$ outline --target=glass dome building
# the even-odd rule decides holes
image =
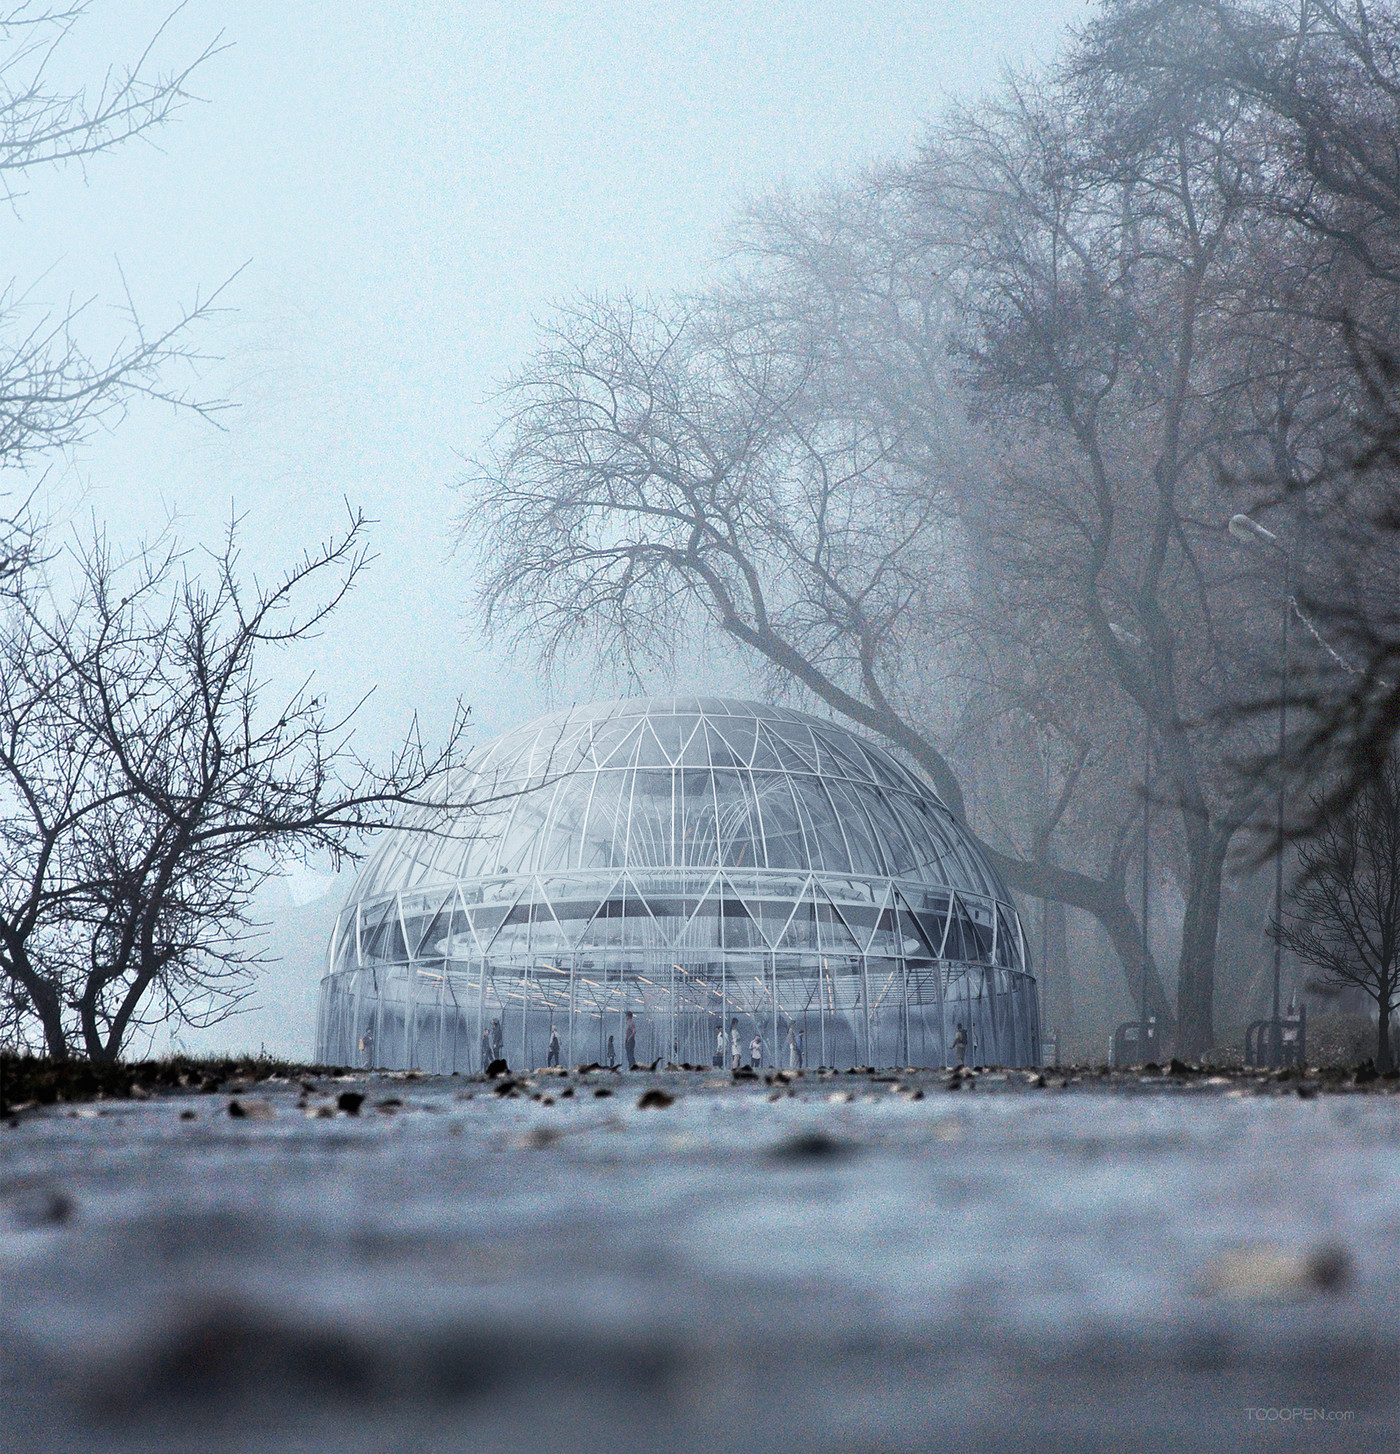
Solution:
[[[969,1064],[1031,1065],[1041,1058],[1037,991],[1019,918],[1004,885],[932,789],[879,745],[798,711],[705,696],[622,700],[547,716],[500,737],[443,786],[443,800],[470,810],[421,810],[387,835],[364,865],[334,928],[320,999],[317,1056],[322,1063],[476,1072],[498,1057],[517,1067],[591,1063],[758,1064],[765,1066],[941,1066],[965,1057]]]

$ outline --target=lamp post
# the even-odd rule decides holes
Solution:
[[[1152,786],[1152,738],[1150,722],[1144,719],[1144,797],[1142,837],[1141,908],[1140,1018],[1138,1028],[1138,1052],[1142,1060],[1146,1059],[1148,1027],[1147,990],[1149,959],[1150,871],[1150,817]],[[1137,653],[1143,650],[1142,637],[1114,622],[1109,622],[1109,629],[1113,637],[1125,651]]]
[[[1276,916],[1281,919],[1283,876],[1284,778],[1284,760],[1287,723],[1287,692],[1289,665],[1289,632],[1291,565],[1290,555],[1276,535],[1242,512],[1231,516],[1227,528],[1232,537],[1246,544],[1259,545],[1276,550],[1284,563],[1284,583],[1281,620],[1281,667],[1278,722],[1277,767],[1278,774],[1275,903]],[[1275,935],[1270,1043],[1270,1064],[1276,1067],[1281,1057],[1280,997],[1282,944]]]
[[[1149,884],[1150,822],[1152,783],[1152,743],[1150,727],[1145,724],[1144,757],[1144,793],[1141,883],[1141,923],[1142,945],[1140,985],[1140,1052],[1146,1059],[1148,1024],[1147,989],[1149,954],[1149,915],[1150,907]]]

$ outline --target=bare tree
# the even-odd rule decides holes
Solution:
[[[1357,793],[1344,813],[1327,813],[1316,836],[1299,845],[1297,879],[1282,918],[1275,921],[1273,933],[1285,947],[1323,971],[1319,988],[1324,992],[1358,986],[1374,1001],[1378,1012],[1377,1069],[1388,1072],[1394,1066],[1389,1030],[1391,1018],[1400,1007],[1400,763],[1393,754]]]
[[[1120,76],[1233,97],[1241,107],[1270,117],[1277,148],[1273,161],[1246,180],[1254,205],[1331,241],[1358,266],[1340,278],[1334,304],[1338,312],[1349,309],[1369,281],[1394,282],[1400,275],[1400,158],[1394,143],[1400,124],[1400,19],[1391,3],[1362,0],[1112,0],[1088,29],[1100,66]]]
[[[965,819],[968,782],[996,777],[949,754],[971,706],[1001,730],[1018,720],[1054,747],[1044,817],[987,846],[1012,887],[1086,909],[1105,923],[1132,983],[1141,980],[1141,929],[1126,902],[1127,835],[1138,814],[1143,733],[1151,738],[1171,824],[1159,826],[1186,903],[1176,990],[1181,1050],[1197,1054],[1213,1042],[1214,969],[1223,876],[1237,834],[1266,815],[1269,791],[1235,763],[1266,748],[1263,725],[1228,711],[1275,680],[1276,589],[1229,544],[1223,521],[1253,494],[1222,492],[1221,475],[1303,474],[1334,439],[1349,381],[1340,329],[1316,304],[1332,287],[1335,250],[1282,211],[1259,206],[1260,179],[1280,165],[1272,119],[1228,82],[1125,70],[1098,29],[1048,83],[1015,82],[996,100],[952,114],[895,180],[857,182],[847,206],[766,222],[756,246],[811,281],[799,303],[749,279],[668,311],[591,302],[565,315],[534,362],[510,381],[499,447],[477,473],[473,528],[485,542],[487,612],[543,644],[546,655],[581,637],[626,662],[703,618],[749,648],[788,681],[907,752]],[[1148,959],[1148,1007],[1166,1012],[1159,976]]]
[[[9,652],[27,674],[1,719],[14,749],[0,761],[0,799],[13,806],[0,834],[19,870],[4,880],[9,899],[0,903],[0,965],[36,1006],[50,1054],[65,1055],[75,1035],[92,1059],[115,1059],[134,1028],[158,1020],[211,1024],[234,1008],[259,964],[250,914],[256,889],[287,862],[320,851],[336,859],[356,856],[359,836],[393,822],[409,807],[439,814],[452,806],[441,790],[466,724],[460,710],[442,747],[428,753],[413,726],[392,762],[378,770],[356,754],[350,729],[354,714],[334,716],[310,684],[269,704],[265,677],[272,657],[313,640],[368,564],[364,518],[356,512],[343,532],[264,587],[241,582],[234,530],[201,579],[176,551],[146,552],[123,564],[100,538],[83,557],[84,587],[73,603],[55,610],[33,590],[18,593]]]
[[[61,1057],[68,1052],[64,1013],[76,993],[76,964],[80,951],[71,929],[80,912],[81,876],[72,844],[85,819],[119,805],[91,761],[91,738],[72,733],[66,699],[74,683],[28,612],[12,608],[0,615],[0,967],[7,986],[12,1035],[24,1041],[28,1026],[36,1020],[48,1053]],[[26,586],[22,576],[8,584]]]
[[[1248,592],[1222,526],[1232,507],[1220,484],[1223,460],[1247,473],[1265,460],[1295,467],[1336,415],[1341,352],[1323,322],[1308,331],[1290,300],[1326,290],[1328,253],[1285,219],[1262,217],[1254,202],[1254,177],[1271,163],[1271,131],[1229,88],[1167,84],[1150,72],[1118,73],[1103,63],[1100,34],[1091,30],[1048,85],[1023,79],[991,103],[954,113],[907,174],[922,203],[924,228],[963,307],[962,353],[981,423],[1004,442],[988,512],[1004,523],[998,548],[1009,614],[1033,620],[1050,615],[1147,727],[1162,765],[1158,786],[1172,809],[1183,865],[1185,909],[1177,983],[1180,1047],[1193,1055],[1213,1043],[1214,969],[1223,877],[1233,841],[1244,825],[1261,820],[1270,799],[1258,781],[1233,770],[1234,761],[1266,746],[1226,710],[1265,683],[1276,593]]]
[[[0,288],[0,469],[24,466],[39,456],[80,443],[97,424],[110,423],[137,397],[153,398],[212,416],[223,405],[200,397],[184,379],[172,377],[173,366],[197,365],[201,356],[192,340],[192,328],[218,308],[219,292],[193,301],[160,326],[149,328],[127,298],[127,334],[99,355],[86,350],[79,339],[79,327],[88,305],[80,302],[57,310],[38,305],[25,285],[13,279]],[[84,0],[65,5],[20,4],[0,14],[0,193],[14,211],[23,196],[24,179],[38,168],[83,167],[126,143],[159,130],[192,98],[191,78],[223,48],[219,37],[175,68],[157,69],[155,56],[167,26],[162,25],[131,64],[111,67],[93,86],[65,86],[56,79],[71,38],[91,6]],[[0,575],[21,564],[35,537],[26,488],[11,508],[0,510]]]
[[[910,475],[882,423],[832,406],[811,347],[785,347],[764,310],[738,309],[728,297],[663,312],[630,302],[583,304],[556,324],[543,351],[507,388],[507,418],[496,454],[482,464],[466,529],[480,545],[488,621],[533,641],[547,658],[580,639],[623,664],[666,653],[704,621],[723,631],[787,679],[854,723],[885,737],[926,771],[953,812],[966,823],[967,807],[960,777],[937,743],[936,729],[955,718],[919,690],[929,676],[922,624],[943,619],[963,593],[965,572],[953,538],[958,527],[925,477]],[[1100,879],[1061,865],[1046,854],[1027,860],[984,842],[988,855],[1015,889],[1081,906],[1104,921],[1136,986],[1140,979],[1140,941],[1120,871]],[[1148,989],[1153,1008],[1169,1009],[1159,982]]]
[[[11,611],[4,623],[0,680],[0,779],[0,851],[4,864],[4,907],[0,914],[0,964],[6,973],[6,1009],[11,1035],[36,1019],[50,1048],[62,1054],[67,1042],[62,1017],[72,988],[72,945],[61,950],[45,928],[74,912],[72,843],[78,828],[106,801],[91,780],[92,767],[61,723],[63,693],[71,684],[51,653],[38,652],[24,611]],[[192,326],[212,313],[218,297],[199,299],[155,330],[145,326],[128,298],[127,334],[100,354],[87,351],[78,338],[85,303],[47,309],[14,280],[0,289],[0,469],[17,470],[52,452],[79,444],[97,424],[110,424],[136,398],[146,396],[212,415],[221,405],[194,395],[186,383],[171,377],[172,366],[198,364]],[[0,14],[0,190],[16,212],[27,177],[37,168],[83,167],[108,152],[159,129],[192,98],[191,77],[222,48],[218,38],[175,68],[159,68],[156,57],[167,26],[163,24],[130,64],[110,66],[95,84],[66,84],[57,77],[90,4],[76,0],[66,4],[18,4]],[[33,483],[0,494],[0,580],[9,607],[36,579],[42,522],[35,519]]]
[[[1310,649],[1281,688],[1241,704],[1247,714],[1269,716],[1283,698],[1293,727],[1281,762],[1272,753],[1249,764],[1261,780],[1329,784],[1325,794],[1291,792],[1291,811],[1281,825],[1285,838],[1306,837],[1347,806],[1387,759],[1400,726],[1400,625],[1393,594],[1400,520],[1395,469],[1400,441],[1395,295],[1400,263],[1400,16],[1393,3],[1358,0],[1124,0],[1110,6],[1095,26],[1101,62],[1116,75],[1226,92],[1267,120],[1274,140],[1271,162],[1247,178],[1250,207],[1262,219],[1284,219],[1328,257],[1326,287],[1292,298],[1288,306],[1305,336],[1318,340],[1317,319],[1325,318],[1343,346],[1333,350],[1352,377],[1339,381],[1333,431],[1299,456],[1269,458],[1255,475],[1259,511],[1272,525],[1313,541],[1311,569],[1305,559],[1289,585],[1296,633]]]
[[[1124,899],[1131,832],[1141,815],[1140,736],[1130,706],[1100,661],[1066,632],[1061,611],[1009,613],[1007,567],[1036,543],[1014,540],[1014,523],[1002,507],[999,460],[987,437],[970,428],[950,358],[957,307],[945,277],[946,260],[929,248],[907,190],[876,174],[819,197],[772,197],[749,209],[739,235],[738,257],[748,270],[736,301],[763,317],[779,346],[805,352],[822,372],[826,408],[880,421],[894,464],[938,511],[941,555],[914,568],[946,571],[959,587],[938,593],[936,614],[904,613],[899,673],[886,678],[886,692],[902,714],[945,753],[962,786],[970,825],[1002,854],[1007,880],[1026,891],[1016,863],[1048,863],[1081,875],[1079,901],[1109,926],[1132,1004],[1143,998],[1168,1028],[1174,1020],[1156,964]],[[1046,900],[1046,992],[1061,1024],[1068,1008],[1069,972],[1063,900]]]

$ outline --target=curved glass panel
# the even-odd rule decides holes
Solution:
[[[339,919],[323,991],[319,1055],[327,1061],[481,1069],[496,1049],[540,1064],[550,1028],[565,1024],[568,1059],[602,1058],[641,1022],[668,1059],[713,1062],[734,1018],[775,1064],[805,1063],[804,1036],[815,1036],[809,1064],[944,1064],[957,1053],[1018,1065],[1038,1058],[1038,1013],[1015,908],[993,871],[932,789],[879,745],[800,712],[725,698],[664,697],[607,703],[546,716],[487,745],[440,789],[440,802],[470,807],[419,810],[382,840],[361,871]]]

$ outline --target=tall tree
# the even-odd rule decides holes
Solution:
[[[507,420],[494,455],[482,463],[467,529],[480,545],[488,622],[530,639],[547,658],[582,640],[622,663],[667,652],[706,621],[746,647],[779,677],[892,743],[926,771],[953,812],[968,821],[963,783],[940,743],[957,723],[956,703],[937,684],[943,622],[962,622],[967,566],[956,547],[957,526],[926,474],[903,466],[890,431],[873,410],[857,415],[831,397],[816,342],[795,341],[759,299],[722,296],[663,312],[630,302],[583,304],[557,322],[542,352],[509,385]],[[1106,923],[1136,992],[1141,976],[1141,939],[1126,897],[1121,851],[1100,877],[1067,867],[1045,851],[1021,858],[994,841],[982,846],[1015,889],[1081,906]],[[1149,1002],[1170,1014],[1150,964]]]
[[[893,468],[934,507],[938,530],[919,544],[913,570],[941,571],[958,586],[939,592],[934,613],[907,611],[896,627],[903,640],[900,670],[885,687],[904,715],[944,753],[962,788],[969,822],[1001,856],[1007,880],[1024,892],[1044,877],[1026,865],[1049,865],[1074,871],[1075,904],[1102,920],[1117,951],[1130,1003],[1146,1002],[1169,1027],[1175,1019],[1124,892],[1142,807],[1141,734],[1128,703],[1099,659],[1066,634],[1060,612],[1010,612],[1007,567],[1036,546],[1015,536],[1021,522],[1002,508],[1000,461],[988,435],[968,426],[966,394],[956,377],[951,354],[957,302],[947,283],[947,259],[930,247],[901,178],[876,175],[834,193],[809,198],[774,197],[749,210],[739,237],[747,274],[738,293],[775,333],[776,346],[803,351],[826,377],[827,407],[879,422]],[[1064,900],[1055,899],[1046,924],[1064,925]],[[1058,954],[1061,983],[1067,988],[1068,960]]]
[[[1283,221],[1327,256],[1327,286],[1288,300],[1302,335],[1317,347],[1319,317],[1340,337],[1351,378],[1338,385],[1337,428],[1301,457],[1266,460],[1256,476],[1260,507],[1271,521],[1312,523],[1316,568],[1293,581],[1293,609],[1300,635],[1317,646],[1283,691],[1293,726],[1282,767],[1285,784],[1326,781],[1327,794],[1296,793],[1283,829],[1286,837],[1308,836],[1345,806],[1387,759],[1400,727],[1400,619],[1390,587],[1400,560],[1400,495],[1396,472],[1400,443],[1395,287],[1400,271],[1400,14],[1392,0],[1117,0],[1096,26],[1102,65],[1117,76],[1158,84],[1218,89],[1266,119],[1275,142],[1269,164],[1246,178],[1251,206],[1260,218]],[[1244,709],[1268,716],[1276,703],[1265,695]],[[1252,764],[1261,778],[1276,772],[1273,755]]]
[[[27,282],[11,278],[0,290],[0,468],[14,477],[25,467],[79,443],[99,424],[111,424],[136,397],[154,398],[209,414],[220,406],[195,394],[173,366],[198,362],[193,329],[216,306],[217,294],[177,311],[172,320],[152,328],[130,311],[128,334],[100,354],[86,350],[81,340],[82,306],[44,310]],[[58,77],[90,5],[84,0],[59,5],[19,4],[0,12],[0,191],[13,210],[35,170],[86,167],[120,146],[157,132],[191,99],[190,78],[222,48],[219,39],[170,69],[157,62],[163,26],[128,64],[112,64],[96,84],[63,84]],[[3,854],[7,906],[0,947],[7,971],[7,1014],[11,1034],[37,1016],[51,1045],[62,1048],[62,995],[49,993],[64,977],[55,961],[36,978],[34,930],[68,839],[89,803],[83,798],[83,764],[51,750],[56,739],[57,686],[50,659],[30,658],[28,628],[17,615],[5,623],[0,698],[7,783]],[[9,599],[33,582],[42,530],[32,481],[0,489],[0,581]],[[21,844],[8,830],[27,814],[30,826]]]
[[[1336,403],[1325,350],[1308,349],[1281,294],[1319,287],[1317,250],[1278,220],[1267,226],[1253,203],[1252,177],[1270,163],[1271,132],[1229,89],[1116,72],[1102,63],[1101,36],[1091,27],[1053,85],[1017,82],[996,102],[953,113],[908,173],[930,244],[944,259],[963,312],[962,352],[982,423],[1002,439],[993,506],[1007,523],[1001,572],[1008,611],[1038,620],[1050,615],[1142,718],[1162,763],[1159,785],[1174,812],[1185,863],[1185,909],[1176,1001],[1181,1049],[1196,1054],[1213,1043],[1214,966],[1222,881],[1232,842],[1268,802],[1258,783],[1231,770],[1231,759],[1261,748],[1225,710],[1256,679],[1256,639],[1267,617],[1242,591],[1222,522],[1231,507],[1219,484],[1221,462],[1296,457]]]

